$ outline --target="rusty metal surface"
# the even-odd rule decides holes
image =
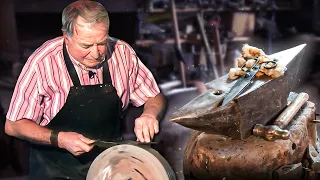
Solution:
[[[225,176],[227,180],[253,179],[251,178],[262,180],[267,179],[271,179],[273,171],[284,165],[294,164],[301,162],[309,143],[307,124],[311,121],[315,112],[315,107],[314,103],[308,101],[297,114],[293,119],[288,126],[288,130],[292,133],[291,139],[285,140],[267,141],[259,137],[251,136],[243,140],[233,139],[227,136],[212,134],[196,131],[193,132],[188,142],[184,157],[184,172],[186,177],[192,177],[196,179],[206,180],[223,179]]]
[[[319,172],[320,170],[320,155],[313,145],[309,144],[306,154],[306,155],[309,160],[309,164],[310,162],[309,168],[310,168],[315,171]]]
[[[226,135],[238,139],[244,139],[252,134],[252,130],[255,124],[265,124],[281,110],[287,105],[287,97],[293,86],[298,80],[297,74],[299,69],[299,65],[304,51],[305,44],[292,48],[269,56],[279,59],[287,68],[285,75],[272,80],[271,78],[267,77],[256,79],[247,90],[240,95],[237,100],[232,102],[223,108],[218,105],[223,101],[224,97],[236,81],[230,81],[226,75],[219,78],[205,85],[210,89],[188,103],[170,116],[169,120],[177,123],[186,127],[204,132]]]
[[[300,161],[300,163],[288,165],[285,165],[281,167],[276,170],[275,171],[274,175],[273,180],[301,180],[303,177],[303,171],[302,164]]]

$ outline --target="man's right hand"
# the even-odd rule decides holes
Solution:
[[[14,121],[6,120],[5,131],[8,135],[16,137],[33,143],[50,145],[51,144],[50,140],[51,130],[41,126],[37,124],[33,121],[26,119],[20,119],[22,120]],[[67,150],[74,155],[77,156],[90,151],[93,147],[94,140],[91,140],[78,133],[74,132],[59,132],[58,137],[58,146]]]
[[[58,137],[58,146],[67,150],[71,153],[76,156],[78,156],[82,154],[90,151],[94,146],[93,144],[95,141],[85,137],[81,134],[74,132],[59,132]]]

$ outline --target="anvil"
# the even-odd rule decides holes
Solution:
[[[306,44],[302,44],[292,48],[270,55],[271,58],[275,58],[282,62],[286,67],[287,69],[284,75],[274,79],[266,76],[265,77],[255,78],[251,85],[244,91],[233,101],[226,106],[221,107],[221,104],[224,98],[236,81],[237,80],[229,80],[227,74],[206,84],[208,90],[191,101],[172,114],[169,118],[170,121],[177,123],[186,127],[192,129],[208,133],[225,135],[237,139],[245,139],[251,135],[254,125],[259,124],[266,124],[271,121],[286,107],[289,94],[299,80],[298,73],[303,54]]]

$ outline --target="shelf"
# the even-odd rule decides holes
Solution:
[[[198,11],[207,12],[224,12],[230,11],[237,12],[260,11],[260,9],[248,7],[243,7],[234,9],[230,8],[226,9],[226,8],[217,9],[211,8],[188,8],[178,9],[177,7],[176,12],[179,13],[183,13],[200,12]],[[298,8],[288,7],[283,7],[279,8],[270,8],[266,10],[270,11],[274,10],[277,11],[288,11],[295,10]],[[164,13],[172,11],[169,9],[158,9],[154,8],[156,9],[146,11],[144,12],[151,13]]]
[[[185,8],[183,9],[176,9],[176,12],[179,13],[197,12],[202,11],[207,12],[222,11],[220,10],[219,10],[211,8],[201,9],[203,8]],[[153,13],[162,13],[170,11],[169,9],[153,9],[152,11],[148,11],[148,12]],[[238,9],[241,11],[246,11],[250,9],[245,8],[241,9],[243,8]],[[225,9],[224,11],[226,11]]]
[[[155,44],[174,44],[175,42],[175,40],[173,39],[167,39],[162,41],[160,40],[136,40],[135,43],[136,45],[141,46],[147,46]],[[228,42],[238,42],[249,41],[250,39],[250,37],[236,37],[232,39]],[[193,40],[189,39],[180,39],[181,43],[188,43],[199,44],[201,43],[201,39],[197,39]]]
[[[250,39],[250,37],[244,37],[246,36],[242,37],[235,37],[228,42],[238,42],[249,41]]]
[[[136,40],[135,43],[136,45],[141,46],[146,46],[154,44],[174,44],[175,42],[175,40],[173,39],[166,39],[164,40]],[[180,43],[185,43],[189,40],[183,39],[179,40],[182,42]]]

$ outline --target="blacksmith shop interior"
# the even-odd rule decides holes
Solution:
[[[167,101],[166,113],[160,122],[160,130],[153,140],[154,144],[141,147],[153,152],[150,163],[158,163],[155,167],[162,167],[165,173],[150,179],[220,179],[266,179],[270,180],[299,179],[319,179],[320,165],[320,150],[317,125],[320,121],[319,115],[320,103],[320,51],[320,2],[316,0],[117,0],[97,0],[108,10],[110,21],[109,36],[122,40],[129,44],[143,63],[151,71]],[[29,142],[7,135],[5,129],[6,116],[17,80],[24,65],[31,54],[46,41],[62,35],[61,28],[61,12],[72,0],[59,1],[53,0],[1,0],[0,7],[1,30],[0,37],[0,118],[1,122],[0,135],[0,180],[28,180],[30,147]],[[144,106],[136,107],[130,104],[123,119],[122,132],[123,139],[136,141],[134,130],[134,120],[141,115]],[[239,86],[243,89],[233,98],[231,91],[239,90]],[[102,171],[108,167],[95,166],[95,172]],[[248,67],[240,61],[247,63],[253,60],[255,65]],[[129,168],[125,179],[136,179],[128,176]],[[150,164],[149,172],[155,171]],[[268,59],[260,62],[261,57]],[[254,71],[253,78],[248,79]]]

